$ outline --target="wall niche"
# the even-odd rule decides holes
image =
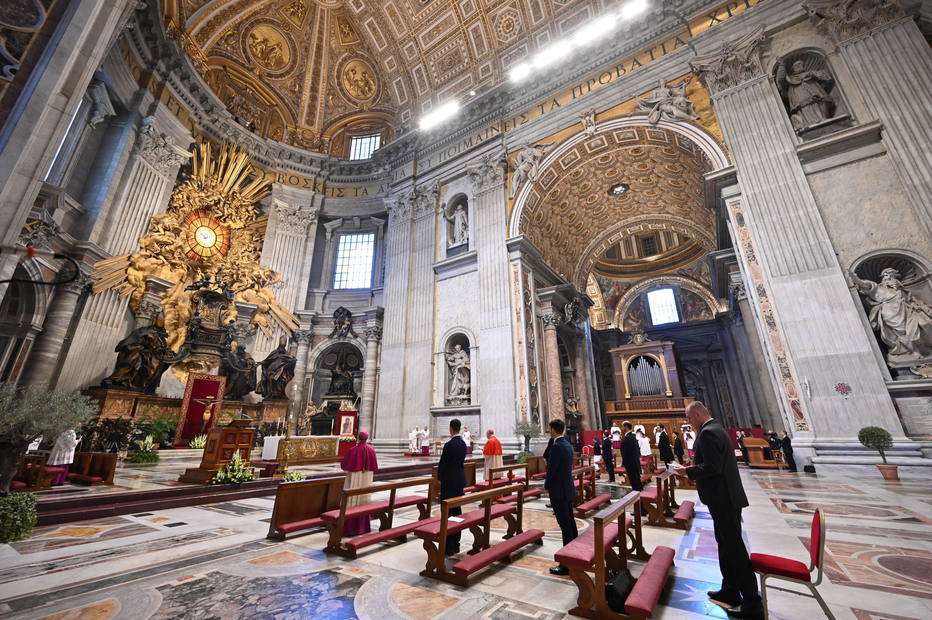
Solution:
[[[795,131],[804,140],[811,140],[850,127],[853,123],[847,104],[837,84],[836,78],[825,55],[815,50],[796,50],[785,55],[775,65],[773,78],[780,93],[781,99]]]

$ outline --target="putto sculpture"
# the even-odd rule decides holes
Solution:
[[[534,184],[537,180],[539,172],[539,165],[544,157],[554,145],[555,141],[545,144],[541,143],[533,144],[528,143],[524,145],[524,149],[519,153],[514,163],[514,171],[512,177],[511,189],[509,199],[513,200],[517,193],[519,187],[526,181]]]

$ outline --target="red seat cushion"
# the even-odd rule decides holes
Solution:
[[[523,498],[525,502],[532,498],[541,496],[543,492],[543,489],[538,488],[523,492]],[[494,500],[497,504],[517,502],[518,497],[517,493],[503,497],[497,498]]]
[[[45,466],[45,472],[51,474],[57,474],[62,473],[66,471],[66,469],[62,467],[52,466]]]
[[[531,479],[537,480],[538,479],[542,479],[546,477],[546,472],[542,472],[540,473],[532,474]]]
[[[675,553],[671,547],[657,546],[651,556],[628,596],[625,603],[625,611],[631,614],[635,614],[646,618],[650,617],[659,599],[666,581],[667,576],[673,564]]]
[[[555,553],[554,559],[565,566],[586,569],[593,567],[595,557],[594,536],[595,532],[594,528],[590,527],[575,539]],[[604,526],[603,537],[604,547],[606,551],[618,540],[618,524],[613,522]]]
[[[496,544],[482,551],[455,564],[452,568],[453,572],[459,575],[469,575],[508,555],[526,545],[543,538],[544,531],[537,529],[531,529],[502,542]]]
[[[281,524],[275,530],[285,533],[289,533],[301,530],[314,528],[323,526],[323,521],[320,517]]]
[[[682,503],[674,516],[674,521],[678,522],[682,521],[685,522],[692,518],[694,513],[694,502],[686,500]]]
[[[24,489],[29,486],[24,482],[13,480],[10,484],[10,489],[14,491]]]
[[[388,509],[389,501],[381,501],[347,508],[344,514],[345,518],[365,516],[384,511]],[[331,522],[336,522],[340,516],[340,509],[324,512],[321,517],[324,521]]]
[[[651,487],[640,492],[640,499],[644,501],[651,502],[657,502],[657,487]]]
[[[606,493],[607,494],[601,494],[590,500],[578,506],[576,510],[580,513],[585,513],[595,509],[604,504],[610,502],[612,498],[611,495]]]
[[[459,517],[463,521],[455,522],[449,522],[447,528],[447,533],[453,533],[461,531],[481,522],[484,518],[484,509],[477,509],[472,511],[465,513]],[[423,539],[436,540],[439,536],[441,526],[440,519],[426,524],[417,528],[414,532],[415,535]],[[495,519],[503,516],[507,514],[512,514],[516,512],[515,506],[509,505],[499,504],[491,506],[491,519]]]
[[[427,502],[427,497],[416,495],[412,495],[414,496],[397,497],[394,504],[394,508],[397,509],[416,505],[418,504]]]
[[[752,553],[750,557],[751,561],[752,570],[759,573],[782,576],[807,582],[811,580],[810,572],[807,566],[801,562],[791,559],[766,554]]]
[[[398,538],[412,532],[419,527],[433,521],[439,520],[439,517],[434,517],[429,519],[410,523],[381,531],[378,531],[356,537],[346,541],[346,546],[356,550],[374,544]]]

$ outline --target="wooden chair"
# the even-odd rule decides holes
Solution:
[[[21,481],[27,486],[17,490],[27,490],[32,491],[46,489],[50,488],[53,475],[47,471],[46,464],[50,453],[47,452],[43,453],[34,453],[26,454],[21,461],[16,476]]]
[[[811,594],[770,585],[772,589],[788,592],[816,599],[829,620],[834,620],[834,616],[816,588],[822,582],[823,574],[824,544],[826,527],[823,510],[819,507],[813,515],[809,548],[810,562],[808,567],[803,563],[786,557],[754,553],[750,555],[752,569],[760,575],[761,592],[765,618],[769,618],[769,612],[767,608],[767,581],[777,579],[788,581],[805,586],[810,590]],[[811,573],[815,569],[815,580]]]

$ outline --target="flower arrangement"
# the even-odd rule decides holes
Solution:
[[[189,443],[189,447],[193,449],[204,449],[206,445],[207,439],[207,434],[202,434],[194,437]]]
[[[159,456],[154,436],[151,433],[142,440],[136,441],[139,450],[131,456],[129,460],[133,463],[149,464],[159,462]]]
[[[233,453],[232,459],[212,477],[211,484],[237,484],[252,481],[256,479],[254,469],[243,461],[239,449]]]
[[[347,436],[340,436],[339,438],[339,442],[343,443],[356,442],[357,438],[355,436],[349,435],[345,435]]]
[[[282,477],[282,482],[286,482],[303,481],[306,477],[304,473],[299,471],[287,471],[287,469]]]

